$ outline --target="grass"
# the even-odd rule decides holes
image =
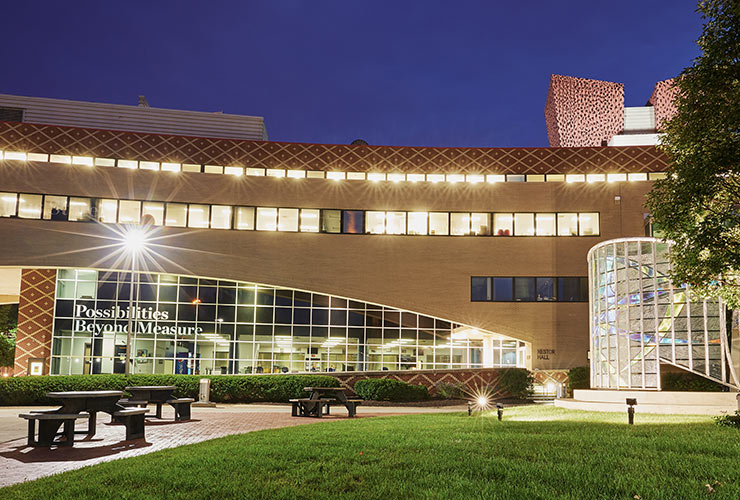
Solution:
[[[740,430],[715,425],[709,417],[636,415],[637,425],[626,426],[626,415],[571,411],[550,407],[506,408],[503,422],[498,422],[494,413],[471,417],[464,414],[430,414],[337,421],[233,436],[97,465],[0,490],[1,499],[136,499],[143,498],[192,499],[207,498],[274,499],[312,498],[353,499],[479,498],[484,499],[663,499],[740,498]]]

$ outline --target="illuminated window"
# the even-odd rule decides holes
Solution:
[[[631,181],[647,181],[648,179],[647,174],[645,173],[632,173],[628,174],[628,180]]]
[[[534,219],[534,213],[515,213],[514,216],[514,234],[517,236],[532,236],[535,234]]]
[[[341,210],[321,210],[321,231],[328,233],[341,233]]]
[[[506,182],[525,182],[525,177],[524,175],[516,174],[507,174],[506,177]]]
[[[366,177],[364,172],[348,172],[347,175],[347,179],[350,180],[365,180]]]
[[[398,182],[405,181],[405,174],[401,173],[389,173],[387,177],[389,181],[394,182]]]
[[[406,234],[406,212],[387,212],[386,217],[386,230],[387,234]]]
[[[556,221],[554,213],[537,213],[536,216],[536,236],[552,236],[556,234]]]
[[[95,158],[95,166],[108,167],[115,167],[115,159],[109,158]]]
[[[254,216],[255,212],[254,207],[236,207],[236,217],[235,228],[239,230],[255,230]]]
[[[100,222],[109,223],[115,223],[117,220],[117,200],[109,199],[99,199],[97,202],[97,218]]]
[[[470,174],[466,175],[466,181],[469,183],[480,183],[484,182],[485,178],[485,176],[484,175],[476,174]]]
[[[73,156],[72,160],[72,164],[79,165],[89,166],[93,166],[93,157]]]
[[[607,181],[610,182],[623,182],[627,180],[627,175],[622,173],[617,173],[619,174],[607,174]]]
[[[590,183],[599,182],[603,182],[606,180],[606,176],[603,174],[587,174],[586,177],[586,182]]]
[[[555,288],[555,278],[551,277],[537,277],[535,285],[536,287],[536,301],[556,301]]]
[[[546,182],[564,182],[565,180],[565,175],[563,174],[547,174],[546,177]]]
[[[277,217],[278,213],[277,208],[261,207],[257,207],[257,218],[256,229],[262,231],[277,231]]]
[[[512,214],[506,213],[495,213],[494,216],[494,229],[493,234],[497,236],[509,236],[513,234],[513,218]]]
[[[195,172],[200,173],[201,171],[201,165],[197,164],[189,164],[185,163],[187,164],[182,164],[182,171],[185,172]]]
[[[53,163],[56,163],[71,164],[71,156],[65,155],[58,155],[52,154],[49,161]]]
[[[223,166],[215,165],[205,165],[204,168],[204,173],[215,174],[223,174]]]
[[[465,176],[462,174],[447,174],[446,178],[447,182],[451,183],[455,183],[462,182],[465,180]]]
[[[119,208],[118,222],[126,224],[138,224],[140,221],[140,214],[141,204],[139,201],[121,200]]]
[[[187,205],[179,203],[167,203],[166,208],[165,225],[175,227],[186,227],[187,219]]]
[[[558,236],[578,236],[578,214],[574,213],[558,213],[557,218]]]
[[[20,152],[14,152],[6,151],[4,155],[5,160],[17,160],[24,161],[28,158],[27,157],[26,153]]]
[[[298,215],[298,209],[290,208],[280,208],[278,212],[279,217],[278,220],[278,230],[280,231],[297,232],[299,224]]]
[[[366,232],[370,234],[385,234],[385,212],[381,211],[368,211],[364,214],[366,214],[366,223],[365,221]]]
[[[535,278],[525,277],[514,277],[514,301],[534,301],[536,292],[535,282]]]
[[[585,182],[585,175],[583,174],[567,174],[566,177],[566,182],[571,183],[576,183]]]
[[[286,176],[285,170],[283,169],[267,169],[267,176],[274,177],[282,178]]]
[[[485,235],[490,235],[490,230],[491,226],[490,224],[491,218],[489,213],[471,213],[471,230],[472,234],[480,236]]]
[[[224,167],[224,174],[228,175],[239,176],[243,176],[244,174],[244,169],[243,167],[233,166],[228,166]]]
[[[533,175],[531,174],[526,176],[526,182],[545,182],[545,175]]]
[[[430,182],[435,183],[442,182],[446,179],[445,178],[444,174],[427,174],[427,181]]]
[[[261,168],[251,168],[247,167],[246,170],[246,175],[249,176],[265,176],[265,169]]]
[[[582,236],[599,235],[599,213],[579,213],[579,234]]]
[[[138,168],[138,162],[133,160],[123,160],[119,159],[117,162],[117,166],[120,168],[134,169]]]
[[[325,172],[323,171],[308,171],[307,174],[307,178],[316,178],[321,179],[325,178]]]
[[[0,217],[13,217],[16,215],[17,199],[17,194],[15,193],[2,192],[0,195]]]
[[[49,156],[48,154],[36,153],[28,153],[27,157],[28,161],[48,162]],[[2,154],[0,151],[0,156],[2,156]]]
[[[319,232],[319,225],[320,211],[316,209],[301,209],[300,214],[300,232]]]
[[[372,172],[367,174],[367,180],[375,182],[379,181],[383,181],[387,178],[385,173],[374,173]]]
[[[148,170],[159,170],[160,165],[158,162],[146,161],[141,161],[139,166],[141,169]]]
[[[188,227],[195,228],[207,228],[209,224],[210,206],[203,204],[188,204]]]
[[[466,235],[470,234],[470,213],[460,213],[454,212],[450,214],[450,235]]]
[[[328,179],[337,181],[346,179],[345,178],[345,174],[344,172],[332,171],[328,171],[330,172],[326,172],[326,178]]]
[[[426,179],[425,178],[424,174],[407,174],[407,180],[410,182],[422,182]]]
[[[217,229],[231,229],[232,225],[232,206],[216,205],[211,206],[211,222],[210,227]]]
[[[408,234],[415,235],[424,235],[428,234],[428,221],[429,217],[427,212],[408,212]]]
[[[487,175],[486,176],[486,182],[490,183],[505,182],[505,175],[497,174],[489,174]]]
[[[648,176],[649,180],[656,180],[665,179],[666,177],[666,173],[659,172],[657,173],[649,173]]]
[[[429,235],[449,235],[449,214],[445,212],[431,212],[429,215]]]
[[[92,200],[88,198],[70,197],[69,203],[68,220],[73,221],[88,221],[91,217]]]
[[[161,226],[164,222],[164,203],[147,201],[142,203],[142,222]]]
[[[306,171],[300,170],[288,170],[287,173],[287,177],[292,178],[297,178],[295,179],[301,178],[305,178],[306,176]]]
[[[44,197],[43,212],[43,219],[48,220],[67,220],[67,196],[55,196],[47,195]]]

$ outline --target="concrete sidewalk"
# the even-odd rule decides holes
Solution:
[[[174,423],[174,409],[167,406],[163,408],[163,420],[148,419],[146,429],[146,440],[124,441],[125,431],[123,425],[110,425],[108,415],[98,414],[97,433],[91,438],[77,434],[74,447],[33,448],[26,445],[27,423],[17,415],[28,412],[29,407],[0,407],[0,487],[120,458],[140,455],[160,450],[208,440],[228,435],[328,421],[347,420],[346,413],[342,408],[333,408],[335,414],[321,419],[291,417],[290,405],[268,404],[244,404],[240,405],[219,405],[215,408],[192,408],[192,421]],[[466,407],[358,407],[357,417],[362,418],[378,416],[466,411]],[[86,429],[87,420],[80,420],[77,429]],[[155,409],[151,405],[150,414]]]

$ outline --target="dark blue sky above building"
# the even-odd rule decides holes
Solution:
[[[562,2],[422,1],[268,0],[221,2],[100,2],[15,2],[4,5],[0,93],[129,104],[137,104],[137,95],[145,94],[151,106],[265,116],[270,140],[299,142],[346,143],[361,137],[371,144],[445,146],[547,146],[544,107],[550,73],[624,82],[627,106],[644,106],[656,81],[675,76],[699,54],[695,42],[701,31],[701,20],[692,1],[665,0],[608,2],[577,0]]]

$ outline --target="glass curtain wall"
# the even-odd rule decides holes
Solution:
[[[623,389],[660,389],[660,364],[670,364],[720,382],[737,385],[734,375],[730,374],[724,305],[720,302],[695,298],[686,285],[674,285],[670,280],[669,244],[653,238],[636,238],[606,241],[589,250],[591,375],[591,387],[596,388]]]
[[[240,374],[464,368],[490,366],[524,366],[523,342],[491,334],[485,342],[464,335],[470,328],[444,320],[388,307],[316,293],[230,281],[202,279],[184,276],[139,274],[135,275],[134,306],[129,311],[130,273],[75,269],[58,271],[52,346],[52,374],[123,373],[128,315],[133,314],[132,373],[199,374]]]

